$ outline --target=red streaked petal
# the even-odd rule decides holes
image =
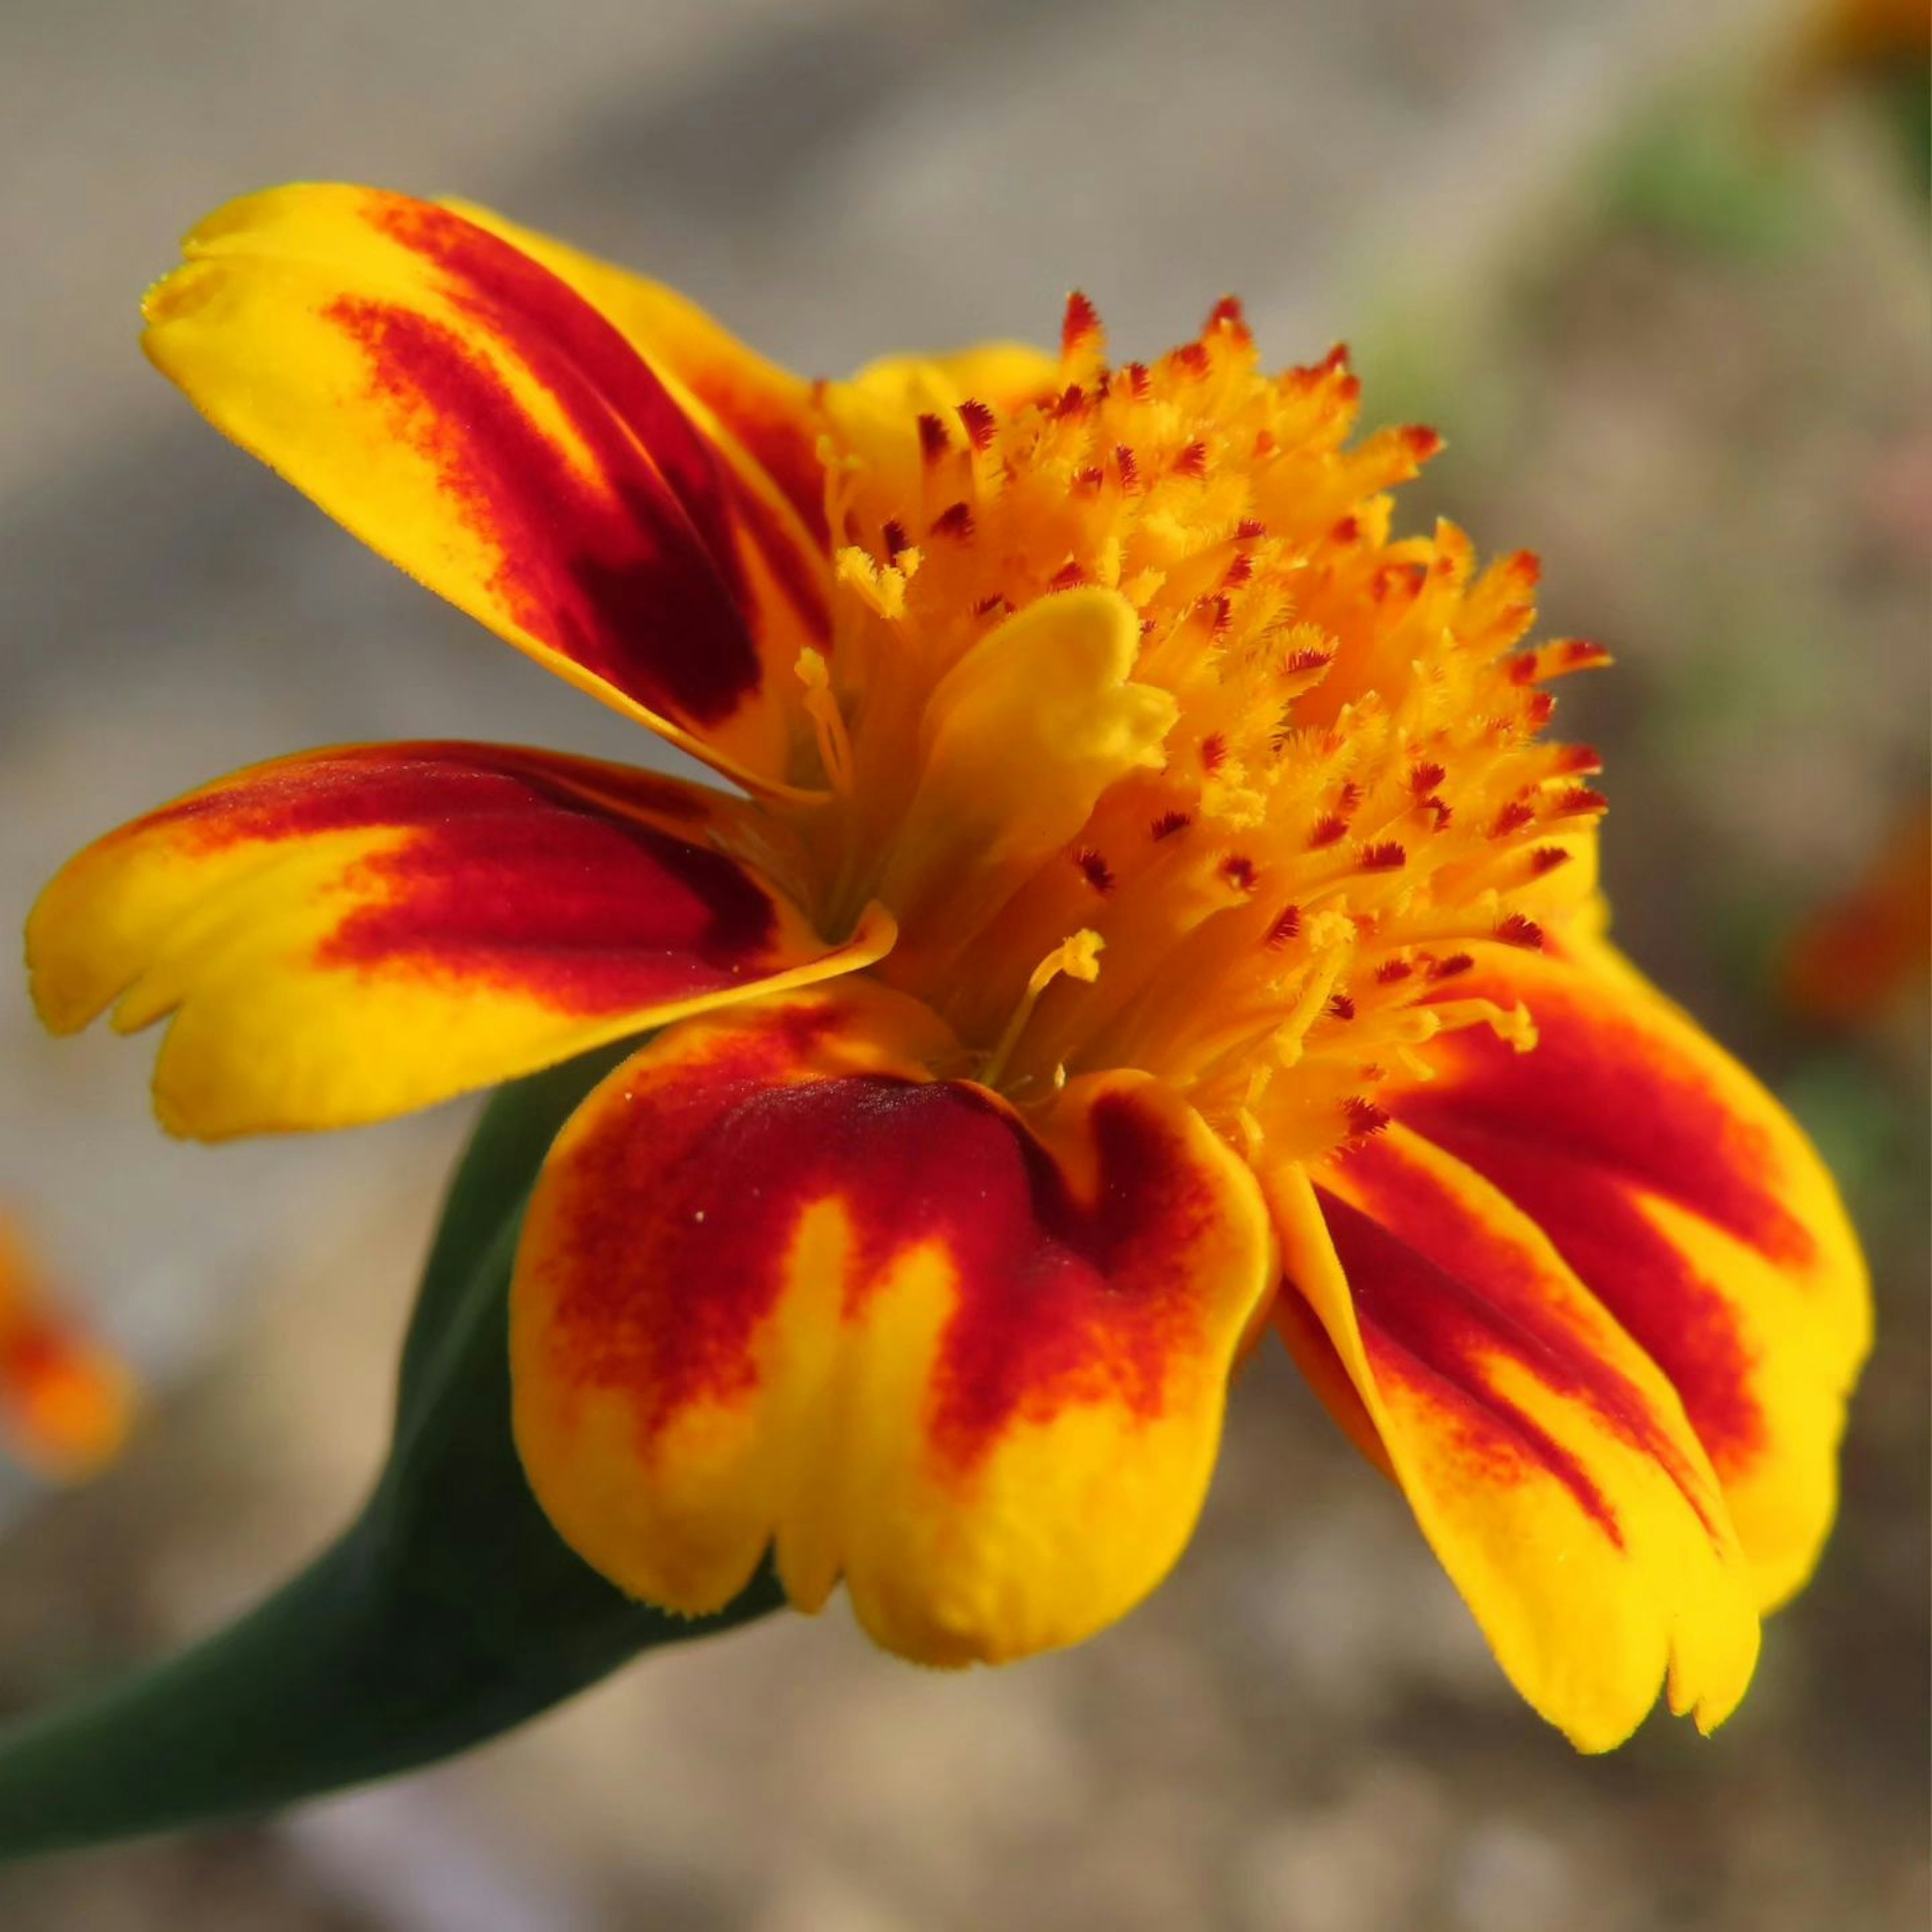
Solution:
[[[774,497],[784,525],[820,567],[829,542],[825,514],[825,471],[817,448],[821,427],[812,383],[760,357],[682,294],[466,202],[447,201],[443,205],[500,238],[565,281],[619,330],[664,383],[682,409],[760,498]]]
[[[728,1601],[772,1546],[793,1601],[815,1610],[842,1575],[862,1622],[888,1648],[935,1664],[1000,1660],[1076,1640],[1125,1612],[1167,1571],[1191,1531],[1214,1461],[1230,1364],[1274,1275],[1268,1222],[1251,1175],[1171,1090],[1136,1074],[1076,1080],[1040,1115],[1024,1118],[983,1088],[932,1077],[958,1050],[925,1007],[867,982],[854,982],[674,1028],[609,1077],[560,1135],[532,1203],[512,1294],[512,1353],[518,1442],[535,1490],[561,1533],[593,1565],[634,1594],[695,1613]]]
[[[1326,1330],[1424,1530],[1512,1679],[1532,1705],[1586,1750],[1609,1748],[1636,1728],[1667,1677],[1671,1706],[1708,1730],[1734,1708],[1751,1676],[1758,1641],[1750,1577],[1714,1474],[1669,1383],[1583,1288],[1538,1231],[1479,1176],[1397,1126],[1308,1176],[1292,1168],[1267,1176],[1289,1280]]]
[[[720,454],[616,328],[547,267],[452,210],[368,189],[331,184],[278,188],[229,204],[188,237],[186,264],[150,292],[148,352],[224,432],[266,460],[373,547],[547,665],[734,774],[772,784],[785,778],[796,730],[808,736],[791,670],[802,644],[824,641],[824,584],[768,504]]]
[[[1540,1043],[1518,1055],[1479,1029],[1439,1042],[1439,1077],[1392,1105],[1402,1120],[1482,1174],[1539,1226],[1584,1283],[1672,1381],[1718,1473],[1766,1608],[1785,1599],[1808,1576],[1835,1510],[1837,1454],[1847,1393],[1870,1341],[1870,1306],[1864,1266],[1832,1182],[1789,1116],[1754,1079],[1605,946],[1572,945],[1568,960],[1489,949],[1458,992],[1529,1008]]]
[[[890,945],[890,921],[874,912],[842,942],[827,941],[747,860],[753,817],[738,801],[644,772],[524,748],[431,742],[321,751],[256,766],[198,790],[101,839],[72,860],[41,896],[27,928],[34,996],[44,1021],[58,1032],[77,1030],[112,1004],[116,1028],[129,1031],[172,1016],[156,1066],[156,1103],[166,1125],[198,1138],[345,1124],[386,1117],[520,1074],[679,1016],[858,968]]]

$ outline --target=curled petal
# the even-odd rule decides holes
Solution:
[[[1327,1333],[1422,1528],[1513,1681],[1531,1704],[1586,1750],[1611,1748],[1636,1726],[1667,1676],[1671,1706],[1709,1730],[1732,1710],[1750,1680],[1759,1640],[1749,1575],[1714,1474],[1670,1384],[1578,1282],[1540,1232],[1479,1176],[1396,1126],[1321,1170],[1318,1188],[1298,1168],[1268,1177],[1288,1279]]]
[[[694,1613],[723,1604],[746,1584],[770,1544],[793,1601],[815,1610],[842,1574],[861,1622],[886,1646],[934,1664],[1000,1660],[1075,1641],[1125,1612],[1168,1570],[1190,1532],[1212,1468],[1231,1362],[1274,1276],[1268,1220],[1252,1178],[1174,1093],[1142,1076],[1110,1075],[1076,1082],[1032,1120],[976,1084],[931,1076],[956,1050],[926,1008],[866,983],[853,982],[674,1028],[608,1078],[560,1135],[532,1203],[512,1292],[512,1358],[518,1442],[535,1491],[562,1534],[598,1570],[634,1595]]]
[[[531,749],[432,742],[336,748],[259,765],[195,792],[104,838],[74,859],[44,892],[28,922],[28,961],[41,1017],[57,1032],[77,1030],[109,1007],[123,1032],[172,1016],[156,1064],[157,1110],[172,1131],[211,1140],[250,1132],[346,1125],[386,1117],[514,1076],[682,1014],[855,969],[880,956],[892,938],[890,920],[873,913],[841,943],[824,940],[748,859],[752,816],[733,800],[664,777]]]
[[[783,780],[791,751],[798,648],[823,635],[823,598],[794,543],[616,328],[550,269],[452,210],[364,188],[326,184],[279,188],[230,203],[187,238],[187,262],[148,294],[147,352],[220,428],[286,477],[366,542],[553,670],[734,774],[772,784]]]
[[[1439,1077],[1397,1103],[1400,1118],[1484,1176],[1534,1220],[1591,1292],[1671,1380],[1717,1472],[1766,1609],[1788,1598],[1809,1576],[1834,1514],[1846,1396],[1869,1344],[1871,1316],[1865,1269],[1832,1180],[1792,1121],[1754,1078],[1605,946],[1572,942],[1568,959],[1491,948],[1461,984],[1471,992],[1532,1011],[1540,1044],[1521,1056],[1473,1029],[1442,1042]]]

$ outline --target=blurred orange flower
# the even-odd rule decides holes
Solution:
[[[1868,1340],[1864,1270],[1829,1178],[1777,1103],[1610,949],[1596,885],[1594,757],[1546,737],[1555,678],[1604,661],[1588,641],[1528,644],[1537,568],[1521,554],[1480,568],[1460,530],[1394,536],[1390,495],[1437,447],[1426,429],[1353,435],[1359,386],[1342,356],[1268,374],[1234,304],[1158,361],[1112,364],[1091,305],[1070,303],[1057,352],[1000,344],[808,384],[766,364],[676,295],[484,214],[350,187],[295,187],[240,200],[204,223],[148,302],[149,354],[216,424],[414,574],[559,674],[712,766],[737,794],[537,750],[446,743],[340,748],[265,764],[195,792],[89,848],[47,888],[28,929],[37,999],[52,1027],[167,1022],[155,1083],[166,1124],[204,1138],[370,1120],[662,1028],[588,1097],[552,1149],[524,1226],[511,1308],[517,1439],[533,1489],[564,1538],[633,1595],[694,1613],[725,1604],[771,1551],[793,1602],[815,1610],[838,1581],[881,1643],[931,1664],[1006,1659],[1082,1638],[1133,1606],[1184,1547],[1213,1470],[1231,1376],[1271,1325],[1358,1442],[1394,1478],[1523,1695],[1586,1748],[1621,1740],[1658,1693],[1708,1729],[1735,1707],[1754,1669],[1760,1616],[1808,1575],[1832,1517],[1844,1398]]]
[[[1822,905],[1802,926],[1785,960],[1784,985],[1786,1000],[1796,1012],[1817,1024],[1850,1029],[1873,1026],[1906,998],[1924,999],[1932,985],[1932,805],[1921,804],[1898,824],[1877,849],[1866,872],[1845,893]]]
[[[93,1475],[118,1453],[128,1435],[136,1406],[135,1379],[125,1363],[92,1336],[60,1299],[34,1261],[16,1224],[0,1214],[0,1441],[24,1465],[50,1480],[74,1481]]]

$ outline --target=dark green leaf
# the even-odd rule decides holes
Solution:
[[[452,1186],[406,1348],[392,1454],[365,1511],[338,1542],[252,1613],[182,1656],[0,1734],[0,1858],[15,1857],[251,1813],[428,1763],[496,1735],[575,1693],[645,1649],[736,1624],[776,1606],[782,1594],[768,1574],[718,1616],[688,1622],[631,1603],[580,1562],[554,1533],[528,1490],[511,1440],[506,1330],[508,1280],[528,1187],[558,1124],[616,1055],[604,1053],[504,1090],[486,1111]]]

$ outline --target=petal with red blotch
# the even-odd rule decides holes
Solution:
[[[754,818],[743,802],[652,773],[532,750],[460,743],[416,743],[322,751],[258,766],[198,790],[101,839],[73,860],[44,892],[28,922],[28,959],[41,1017],[57,1032],[79,1029],[112,1004],[116,1028],[130,1031],[172,1015],[156,1064],[157,1110],[172,1130],[208,1140],[250,1132],[343,1126],[387,1117],[526,1072],[682,1015],[858,968],[891,944],[890,920],[873,911],[843,940],[825,940],[751,862]]]
[[[1762,1608],[1789,1598],[1810,1573],[1835,1510],[1837,1455],[1847,1394],[1870,1342],[1870,1300],[1864,1264],[1832,1180],[1790,1116],[1751,1077],[1605,945],[1573,940],[1567,960],[1490,946],[1457,989],[1530,1010],[1540,1043],[1520,1056],[1480,1029],[1437,1042],[1438,1078],[1392,1106],[1400,1119],[1487,1178],[1538,1225],[1588,1288],[1672,1381],[1723,1484],[1729,1510],[1756,1576]]]
[[[789,542],[767,551],[762,511],[654,372],[614,326],[550,269],[450,209],[364,188],[335,184],[278,188],[230,203],[187,237],[185,262],[147,296],[147,352],[220,429],[286,477],[364,541],[547,666],[735,776],[771,784],[785,778],[794,744],[810,739],[793,670],[802,644],[823,642],[824,613]]]
[[[1636,1728],[1667,1678],[1671,1706],[1708,1730],[1735,1708],[1753,1672],[1759,1634],[1749,1574],[1708,1462],[1668,1382],[1582,1287],[1536,1228],[1472,1171],[1397,1126],[1309,1174],[1288,1166],[1265,1176],[1282,1243],[1285,1274],[1328,1332],[1420,1526],[1512,1680],[1531,1704],[1586,1750],[1610,1748]]]
[[[830,542],[826,516],[826,472],[817,448],[823,425],[812,384],[760,357],[680,292],[467,202],[452,200],[441,204],[506,241],[566,282],[616,328],[659,377],[686,414],[717,446],[736,478],[771,508],[784,541],[801,548],[800,564],[821,576]],[[822,613],[824,590],[818,586],[809,607]]]
[[[1004,1660],[1079,1640],[1126,1612],[1167,1572],[1192,1531],[1214,1463],[1231,1364],[1275,1276],[1268,1220],[1252,1176],[1170,1088],[1135,1073],[1079,1079],[1028,1117],[978,1084],[933,1076],[962,1058],[952,1039],[922,1005],[867,982],[854,981],[674,1028],[610,1076],[564,1129],[541,1177],[524,1234],[512,1298],[516,1438],[532,1487],[562,1536],[631,1594],[694,1614],[728,1602],[771,1547],[793,1603],[815,1610],[842,1575],[861,1622],[886,1648],[935,1665]]]

